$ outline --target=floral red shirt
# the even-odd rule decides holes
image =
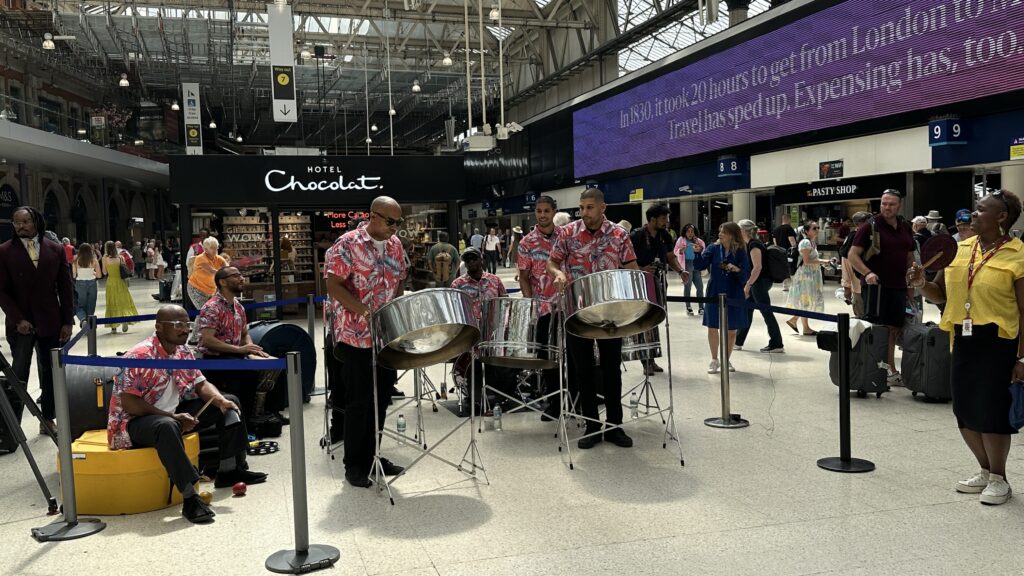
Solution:
[[[188,398],[194,395],[195,386],[206,379],[198,369],[187,369],[175,370],[139,368],[125,368],[115,378],[108,415],[108,446],[113,450],[128,449],[133,446],[126,428],[132,416],[122,409],[119,394],[124,393],[134,395],[153,405],[162,397],[167,386],[173,385],[177,387],[180,398]],[[190,347],[178,346],[173,354],[168,354],[160,343],[158,337],[154,335],[134,346],[122,357],[127,358],[164,360],[195,360]]]
[[[386,240],[383,255],[378,250],[364,223],[355,230],[345,233],[325,254],[325,277],[332,275],[341,278],[346,289],[362,302],[374,309],[378,309],[393,299],[406,275],[405,253],[400,240],[394,236]],[[371,342],[369,326],[365,318],[342,307],[339,303],[335,303],[335,313],[332,329],[335,340],[357,348],[371,348]]]
[[[479,325],[482,315],[482,302],[495,298],[507,296],[507,292],[501,280],[495,275],[484,271],[479,281],[475,280],[467,273],[452,282],[451,288],[463,291],[473,299],[474,315]]]
[[[203,329],[213,328],[215,337],[222,342],[239,347],[242,343],[242,332],[247,323],[244,308],[236,298],[231,304],[219,291],[203,305],[197,318],[197,329],[200,333],[198,348],[203,356],[216,356],[220,353],[207,349],[202,334]]]
[[[558,234],[557,226],[550,236],[545,236],[536,226],[519,242],[517,257],[517,267],[521,274],[527,274],[534,298],[543,301],[538,312],[542,315],[548,314],[551,309],[551,303],[558,295],[552,278],[547,274],[546,265],[549,259],[553,243]]]
[[[569,281],[594,272],[618,269],[624,265],[636,260],[636,256],[628,234],[624,228],[605,219],[601,227],[593,234],[586,228],[583,220],[574,221],[560,228],[551,250],[550,256],[553,261],[560,264]]]

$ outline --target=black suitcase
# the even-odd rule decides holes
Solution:
[[[171,296],[173,281],[172,279],[164,279],[159,282],[159,301],[163,303],[167,303],[171,302]]]
[[[887,375],[886,364],[888,352],[888,327],[879,325],[873,325],[863,332],[851,351],[850,362],[850,388],[861,398],[873,393],[879,398],[890,389],[887,383]],[[830,378],[835,385],[839,386],[839,375],[838,356],[835,346],[831,346],[829,362]],[[831,338],[838,342],[834,332],[819,341]]]
[[[952,399],[951,390],[951,360],[949,346],[949,335],[933,323],[907,325],[903,330],[903,354],[901,369],[903,384],[916,396],[921,393],[926,402],[946,402]]]

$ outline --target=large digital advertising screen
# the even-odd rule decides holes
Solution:
[[[583,177],[727,148],[1017,90],[1024,89],[1024,0],[847,0],[573,112],[575,177]]]

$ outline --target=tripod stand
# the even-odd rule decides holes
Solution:
[[[5,391],[1,391],[0,396],[0,413],[2,413],[3,420],[11,436],[21,448],[26,458],[47,503],[48,515],[53,515],[57,513],[58,507],[57,502],[50,492],[27,443],[27,439]],[[56,441],[54,432],[44,420],[39,410],[4,355],[0,352],[0,370],[6,379],[6,385],[20,397],[24,406],[44,424],[44,428],[52,438]]]

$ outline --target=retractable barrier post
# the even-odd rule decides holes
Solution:
[[[316,311],[315,298],[314,294],[308,294],[307,297],[306,307],[307,315],[307,331],[310,337],[314,342],[316,341],[315,328],[315,315]]]
[[[833,472],[854,473],[867,472],[875,469],[874,463],[866,460],[851,457],[850,402],[850,354],[852,350],[852,343],[850,339],[850,315],[845,313],[838,315],[838,343],[839,393],[840,441],[840,457],[824,457],[816,462],[819,467]]]
[[[741,418],[736,414],[731,414],[730,399],[730,367],[728,344],[729,340],[728,329],[728,307],[726,294],[720,294],[718,299],[719,315],[719,351],[722,406],[721,416],[705,419],[704,423],[710,427],[721,428],[741,428],[749,426],[749,422]]]
[[[87,352],[89,356],[98,356],[97,347],[97,318],[94,314],[87,317]]]
[[[301,369],[298,352],[287,352],[287,378],[289,401],[289,423],[293,502],[293,518],[295,537],[295,550],[280,550],[266,559],[265,567],[272,572],[286,574],[299,574],[332,567],[340,558],[340,551],[333,546],[316,544],[310,546],[308,534],[308,511],[306,481],[306,468],[303,426],[303,399]]]
[[[74,479],[70,432],[70,418],[65,368],[61,358],[61,348],[51,349],[51,357],[55,404],[58,433],[58,443],[63,514],[63,519],[40,528],[32,528],[31,533],[38,542],[63,541],[85,537],[101,531],[106,527],[106,523],[94,518],[78,518]]]

